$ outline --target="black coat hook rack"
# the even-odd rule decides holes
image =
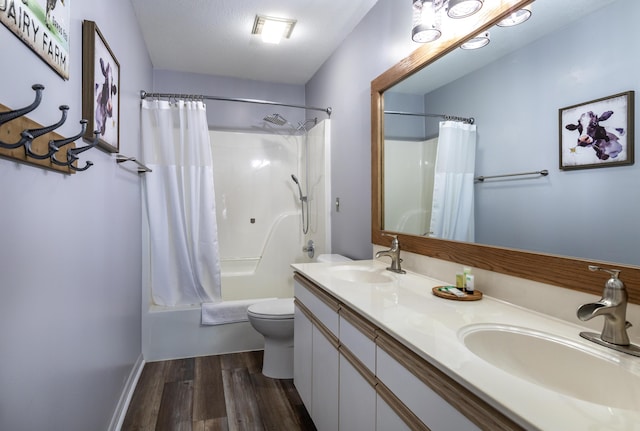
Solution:
[[[0,156],[8,158],[39,167],[69,174],[86,170],[94,164],[88,160],[83,167],[78,167],[79,155],[97,145],[99,132],[95,131],[93,143],[76,149],[74,142],[81,138],[85,134],[88,121],[84,119],[80,121],[81,132],[67,139],[54,131],[60,127],[66,122],[69,109],[67,105],[58,106],[62,116],[58,122],[44,127],[25,116],[35,110],[41,104],[44,85],[36,84],[31,87],[35,92],[35,100],[27,106],[14,110],[0,104]]]

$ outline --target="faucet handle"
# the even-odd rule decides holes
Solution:
[[[608,269],[604,268],[594,265],[590,265],[589,264],[588,269],[593,272],[597,271],[601,271],[609,273],[614,279],[618,279],[619,273],[620,275],[621,270],[613,269]]]
[[[598,271],[602,271],[607,273],[611,275],[610,279],[606,283],[605,287],[616,289],[625,289],[624,283],[619,279],[619,275],[622,270],[614,269],[608,269],[593,265],[588,265],[588,269],[593,272]]]
[[[396,246],[400,243],[399,242],[397,234],[393,234],[385,233],[383,231],[382,235],[384,236],[388,236],[393,238],[392,242],[392,246]]]

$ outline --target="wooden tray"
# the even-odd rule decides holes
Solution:
[[[473,294],[466,293],[466,296],[460,297],[457,296],[452,293],[438,290],[443,287],[448,287],[446,286],[437,286],[432,288],[432,291],[434,295],[445,299],[461,301],[474,301],[482,299],[483,293],[478,290],[474,290]]]

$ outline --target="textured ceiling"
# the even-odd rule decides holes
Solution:
[[[271,82],[294,84],[305,84],[373,6],[377,0],[131,0],[133,4],[154,68],[214,75],[229,76]],[[290,39],[285,39],[278,45],[263,44],[259,36],[250,35],[256,14],[296,19],[297,23]]]

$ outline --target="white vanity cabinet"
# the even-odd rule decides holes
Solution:
[[[427,431],[522,430],[521,427],[380,328],[373,322],[350,306],[340,302],[337,298],[296,271],[294,278],[296,304],[294,346],[294,383],[318,430],[323,431],[382,431],[423,430]]]
[[[294,284],[295,302],[296,310],[294,320],[294,347],[294,373],[294,383],[318,431],[338,431],[339,409],[339,365],[338,340],[339,322],[338,313],[339,303],[307,280],[296,276]],[[298,327],[302,328],[301,333],[297,334]]]

